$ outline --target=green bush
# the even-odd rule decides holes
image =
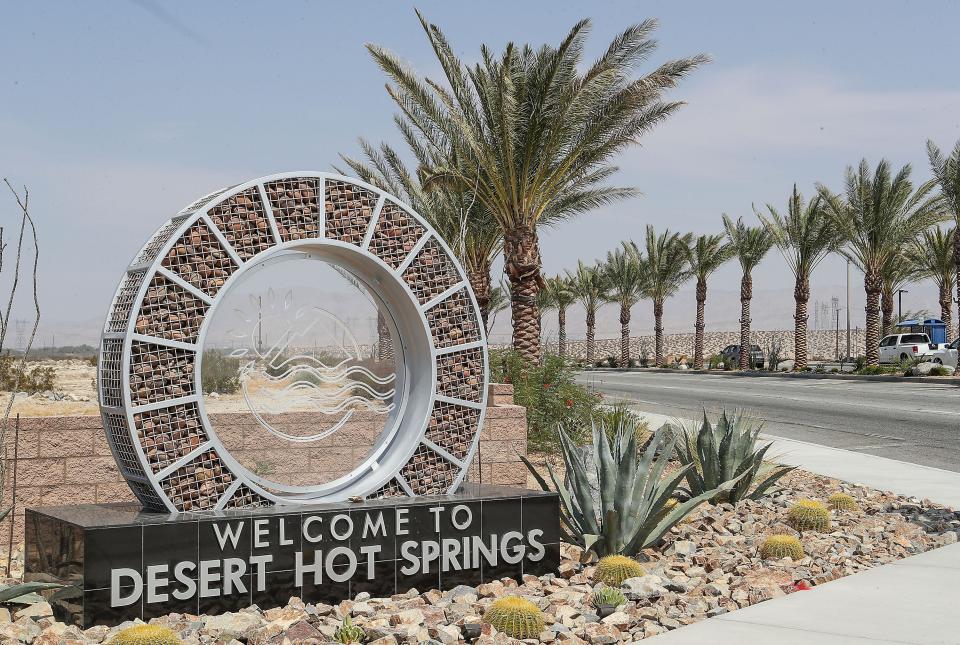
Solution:
[[[945,376],[949,375],[948,370],[942,366],[938,365],[930,369],[929,376]]]
[[[588,436],[592,418],[597,417],[602,399],[573,381],[574,373],[570,365],[556,355],[546,355],[539,366],[532,365],[514,351],[491,351],[491,377],[493,381],[511,383],[514,387],[514,402],[527,408],[528,432],[528,447],[533,452],[555,452],[559,449],[558,428],[563,430],[578,444]]]
[[[619,606],[625,603],[626,599],[623,593],[618,589],[614,587],[608,587],[604,586],[594,592],[591,596],[591,604],[597,608],[604,605],[609,605],[615,607]]]
[[[30,394],[52,390],[55,386],[55,373],[53,368],[36,365],[30,368],[28,363],[22,363],[19,358],[6,353],[0,356],[0,390],[26,392]]]
[[[350,615],[346,615],[341,624],[334,633],[334,641],[346,645],[357,643],[363,643],[366,638],[365,632],[361,627],[353,625]]]
[[[201,376],[202,388],[205,393],[216,392],[222,394],[234,394],[240,389],[239,372],[241,359],[228,356],[218,350],[212,349],[204,351],[202,361],[202,372]]]
[[[718,369],[724,367],[724,357],[719,354],[714,354],[709,357],[707,365],[709,369]]]
[[[593,422],[602,424],[607,433],[608,439],[613,440],[616,429],[623,428],[625,432],[631,432],[635,435],[638,448],[643,448],[653,435],[648,423],[636,413],[630,410],[626,403],[619,402],[609,406],[599,406]]]

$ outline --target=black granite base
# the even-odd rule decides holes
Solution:
[[[333,603],[365,591],[379,598],[411,589],[444,589],[526,574],[542,575],[559,567],[559,508],[556,494],[493,486],[465,485],[460,494],[336,504],[170,515],[144,512],[131,504],[87,505],[26,509],[25,580],[57,581],[69,586],[51,597],[56,618],[86,628],[95,624],[113,625],[136,617],[145,620],[169,613],[210,614],[238,610],[255,603],[263,609],[284,605],[292,595],[314,603]]]

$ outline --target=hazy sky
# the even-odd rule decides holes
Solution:
[[[95,340],[116,286],[131,257],[161,223],[194,198],[220,186],[271,173],[299,169],[329,170],[340,152],[356,153],[356,136],[398,142],[390,117],[395,109],[383,90],[384,78],[363,47],[370,41],[396,50],[421,72],[438,72],[410,4],[399,2],[186,3],[133,0],[107,3],[11,3],[5,6],[0,51],[0,174],[30,187],[42,245],[43,344],[55,333],[57,344]],[[579,17],[594,19],[588,54],[594,58],[624,26],[651,16],[661,20],[660,48],[650,63],[704,51],[715,58],[674,93],[690,104],[620,159],[619,182],[643,191],[636,199],[592,213],[543,236],[544,269],[551,273],[603,255],[625,237],[640,237],[646,223],[697,232],[718,231],[721,212],[752,217],[751,203],[784,203],[794,181],[808,194],[817,180],[839,188],[844,167],[864,156],[874,162],[885,156],[897,165],[913,163],[917,180],[928,178],[923,142],[931,137],[946,149],[960,137],[960,77],[956,72],[956,25],[960,23],[960,2],[853,2],[504,2],[487,0],[475,3],[422,1],[417,6],[443,28],[463,58],[474,61],[482,41],[499,50],[507,40],[557,43]],[[772,253],[756,273],[755,328],[790,327],[793,290],[783,261]],[[707,324],[714,329],[735,328],[738,267],[729,264],[712,283]],[[813,277],[814,300],[843,295],[843,263],[831,259]],[[692,327],[692,296],[689,288],[667,304],[667,330],[678,331]],[[911,286],[903,307],[936,309],[932,285]],[[862,286],[854,275],[853,323],[863,325]],[[635,329],[649,334],[649,302],[635,308]],[[616,314],[611,310],[602,315],[600,335],[614,335]],[[0,214],[8,224],[16,214],[10,199],[0,199]],[[575,336],[581,315],[571,313]]]

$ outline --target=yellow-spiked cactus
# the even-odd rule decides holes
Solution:
[[[633,559],[622,555],[612,555],[601,558],[596,566],[593,578],[595,581],[604,583],[613,586],[618,586],[626,579],[645,575],[645,571],[639,563]]]
[[[182,642],[175,632],[165,627],[154,625],[137,625],[123,630],[122,630],[109,640],[109,645],[181,645]]]
[[[763,559],[774,558],[778,559],[788,556],[794,560],[799,560],[803,558],[805,554],[801,542],[797,537],[790,535],[774,535],[767,538],[763,543],[760,549],[760,554]]]
[[[827,503],[830,508],[835,511],[855,511],[860,508],[853,497],[843,493],[838,492],[833,494],[827,499]]]
[[[507,596],[493,602],[484,615],[483,620],[498,630],[515,639],[521,640],[528,639],[535,639],[544,629],[544,620],[540,609],[533,603],[523,598],[515,596]]]
[[[799,531],[807,531],[826,532],[830,526],[830,519],[829,510],[823,503],[813,500],[805,499],[799,501],[789,509],[787,519],[790,526]]]

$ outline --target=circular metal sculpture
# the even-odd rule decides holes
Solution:
[[[196,201],[162,226],[134,258],[116,292],[101,340],[99,367],[99,397],[104,428],[118,466],[138,499],[146,508],[178,512],[342,500],[355,496],[376,497],[448,493],[460,486],[476,450],[487,397],[487,348],[476,301],[460,265],[442,239],[419,215],[390,195],[358,180],[325,173],[301,172],[269,176],[212,193]],[[201,379],[205,337],[219,303],[244,274],[291,255],[317,258],[340,268],[360,283],[378,304],[394,341],[396,374],[389,377],[392,399],[384,428],[363,461],[332,481],[302,485],[282,484],[242,464],[227,448],[207,415]],[[292,436],[270,429],[280,440],[309,441],[331,432]],[[365,373],[368,385],[380,383],[373,374]]]

